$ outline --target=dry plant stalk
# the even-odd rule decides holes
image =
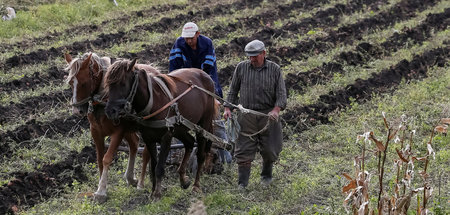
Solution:
[[[417,195],[418,206],[417,209],[417,214],[427,214],[426,206],[433,190],[429,183],[429,177],[427,170],[430,155],[434,158],[435,153],[431,144],[436,131],[446,135],[448,126],[450,123],[450,118],[445,118],[441,119],[440,124],[435,127],[427,143],[427,154],[423,157],[414,156],[411,149],[413,144],[412,140],[415,130],[410,131],[406,125],[406,116],[403,115],[399,126],[395,128],[389,125],[383,112],[383,119],[387,132],[387,137],[384,144],[376,138],[373,132],[367,132],[362,135],[358,135],[357,142],[364,138],[362,149],[362,156],[356,156],[354,164],[355,170],[355,178],[346,173],[343,173],[344,177],[349,180],[349,184],[343,187],[343,192],[347,196],[344,201],[344,206],[346,209],[349,202],[352,204],[352,213],[356,215],[374,214],[374,210],[369,209],[369,191],[370,173],[364,170],[364,161],[366,158],[366,143],[374,142],[376,147],[374,151],[378,158],[378,164],[377,168],[379,181],[378,204],[377,205],[378,214],[395,214],[393,215],[407,214],[413,196],[423,190],[423,194],[422,203],[419,195]],[[394,163],[396,170],[396,178],[391,197],[383,188],[383,181],[387,150],[390,142],[393,138],[395,143],[400,143],[400,148],[394,148],[399,159],[394,159]],[[414,162],[425,162],[424,170],[419,172],[424,182],[423,187],[415,189],[410,185],[414,176]],[[399,130],[403,135],[396,136]]]

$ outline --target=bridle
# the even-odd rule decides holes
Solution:
[[[75,103],[71,102],[71,104],[70,105],[75,107],[78,108],[88,103],[89,103],[89,107],[91,107],[95,101],[99,100],[95,98],[96,90],[95,91],[96,85],[95,85],[99,80],[99,78],[97,77],[102,76],[103,76],[103,69],[99,67],[99,72],[102,73],[97,76],[95,76],[94,73],[93,63],[92,62],[89,66],[89,71],[90,79],[92,80],[90,90],[90,95],[80,101],[78,101]],[[101,102],[101,97],[100,100]]]
[[[134,77],[133,84],[131,88],[130,92],[127,97],[126,100],[125,106],[124,108],[126,113],[131,113],[132,107],[132,103],[136,94],[139,83],[139,73],[136,71],[134,71]],[[152,99],[151,97],[150,99]]]

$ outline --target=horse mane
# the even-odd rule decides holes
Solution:
[[[117,60],[109,67],[104,80],[105,88],[106,89],[108,89],[110,85],[111,85],[120,81],[123,80],[128,70],[128,65],[132,62],[128,60]]]
[[[128,60],[124,59],[125,60],[119,60],[113,63],[108,69],[108,71],[104,80],[105,84],[105,89],[108,89],[110,85],[114,84],[124,79],[127,72],[128,72],[128,68],[131,62],[132,61]],[[167,85],[169,89],[174,94],[177,90],[176,84],[174,80],[169,76],[165,74],[161,74],[159,70],[151,65],[143,64],[136,64],[134,69],[144,70],[148,76],[157,76],[162,78]]]
[[[74,58],[64,70],[70,73],[68,75],[65,81],[67,83],[74,78],[73,77],[77,75],[81,67],[83,61],[85,60],[92,54],[91,58],[90,59],[90,66],[96,63],[99,71],[106,71],[108,67],[109,65],[110,67],[110,60],[108,57],[104,57],[100,58],[97,54],[91,52],[87,52],[80,57]]]

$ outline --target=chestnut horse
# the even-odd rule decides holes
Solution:
[[[218,111],[214,98],[195,88],[188,92],[186,90],[190,88],[190,84],[194,84],[204,89],[214,92],[214,84],[208,74],[198,69],[182,69],[174,71],[167,75],[161,75],[149,78],[146,73],[134,67],[136,60],[117,61],[109,67],[105,80],[105,89],[109,96],[105,111],[106,115],[111,119],[118,120],[122,123],[127,122],[137,126],[150,153],[153,188],[152,196],[158,200],[161,196],[161,181],[164,174],[165,162],[170,149],[171,139],[175,137],[183,142],[185,149],[183,159],[178,169],[181,186],[185,189],[191,185],[186,174],[186,167],[195,142],[198,144],[197,158],[198,166],[192,190],[200,193],[200,177],[206,154],[211,149],[211,142],[202,136],[200,131],[196,131],[196,139],[188,133],[189,129],[180,123],[167,124],[172,116],[177,116],[177,113],[211,133],[213,129],[212,122]],[[153,113],[151,117],[144,122],[160,126],[150,126],[144,125],[133,117],[140,117]],[[156,163],[156,141],[161,144],[158,160]],[[182,96],[174,105],[167,106],[175,97]],[[150,109],[143,111],[148,104],[152,104]],[[135,116],[132,112],[141,113]]]
[[[71,100],[72,112],[79,115],[87,115],[90,125],[91,135],[96,146],[98,169],[99,167],[100,177],[98,188],[93,197],[100,202],[106,201],[106,191],[108,171],[110,165],[119,145],[124,137],[128,141],[129,149],[129,156],[128,165],[124,176],[128,184],[136,186],[137,182],[134,176],[134,168],[135,160],[139,139],[136,133],[119,124],[115,124],[107,118],[104,112],[104,104],[101,104],[105,97],[103,93],[103,78],[108,66],[110,66],[110,59],[107,57],[100,57],[94,53],[87,53],[79,58],[72,59],[71,54],[65,54],[65,59],[68,65],[65,69],[69,73],[66,82],[71,86],[73,95]],[[143,154],[143,166],[139,182],[138,183],[138,188],[143,188],[146,168],[149,159],[146,147]],[[110,136],[110,145],[106,153],[104,152],[105,148],[104,140],[106,136]],[[138,65],[138,67],[148,70],[156,74],[157,70],[145,65]]]

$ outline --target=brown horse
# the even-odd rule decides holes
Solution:
[[[98,188],[94,195],[95,199],[101,202],[106,201],[106,191],[108,171],[110,165],[119,145],[124,137],[128,141],[129,149],[129,157],[127,169],[124,176],[128,184],[136,186],[137,182],[134,176],[134,168],[135,160],[139,139],[136,133],[119,124],[115,124],[107,118],[104,112],[104,104],[101,104],[105,97],[103,93],[103,78],[108,66],[110,66],[110,59],[107,57],[100,57],[94,53],[87,53],[79,58],[72,59],[71,54],[65,54],[65,59],[68,65],[65,69],[69,73],[66,82],[71,86],[73,95],[71,100],[72,110],[74,114],[83,115],[87,115],[90,125],[90,129],[92,137],[96,146],[97,156],[97,161],[100,173],[100,178]],[[144,148],[143,159],[143,167],[138,185],[138,188],[143,188],[146,167],[149,160],[149,152]],[[104,152],[105,148],[104,140],[106,136],[110,136],[110,145],[106,153]],[[148,65],[138,65],[138,67],[154,72],[158,70],[147,68]]]
[[[195,142],[198,142],[197,160],[198,164],[193,191],[201,191],[199,181],[206,154],[211,149],[211,142],[207,140],[196,130],[196,139],[188,133],[189,129],[183,125],[176,123],[169,125],[164,123],[171,117],[175,116],[177,112],[190,121],[197,124],[207,131],[212,133],[213,128],[212,124],[214,117],[218,110],[213,97],[195,88],[188,92],[177,101],[175,106],[171,106],[167,108],[161,108],[171,101],[182,94],[193,84],[210,91],[214,93],[214,84],[208,74],[198,69],[181,69],[166,75],[161,75],[154,77],[148,77],[146,73],[134,67],[136,60],[132,61],[125,60],[115,62],[108,70],[105,79],[105,89],[110,97],[104,110],[109,119],[118,120],[122,123],[125,121],[138,127],[151,155],[152,183],[153,197],[157,199],[161,197],[161,181],[164,174],[164,165],[170,149],[171,138],[175,137],[182,141],[185,147],[185,153],[178,169],[181,186],[186,189],[190,184],[186,171],[187,163]],[[144,122],[159,124],[163,123],[163,126],[147,126],[123,116],[130,116],[131,112],[140,113],[141,117],[151,113],[155,114]],[[158,161],[156,163],[156,141],[161,144]],[[169,90],[157,82],[160,77]],[[143,111],[148,104],[152,104],[150,109]]]

